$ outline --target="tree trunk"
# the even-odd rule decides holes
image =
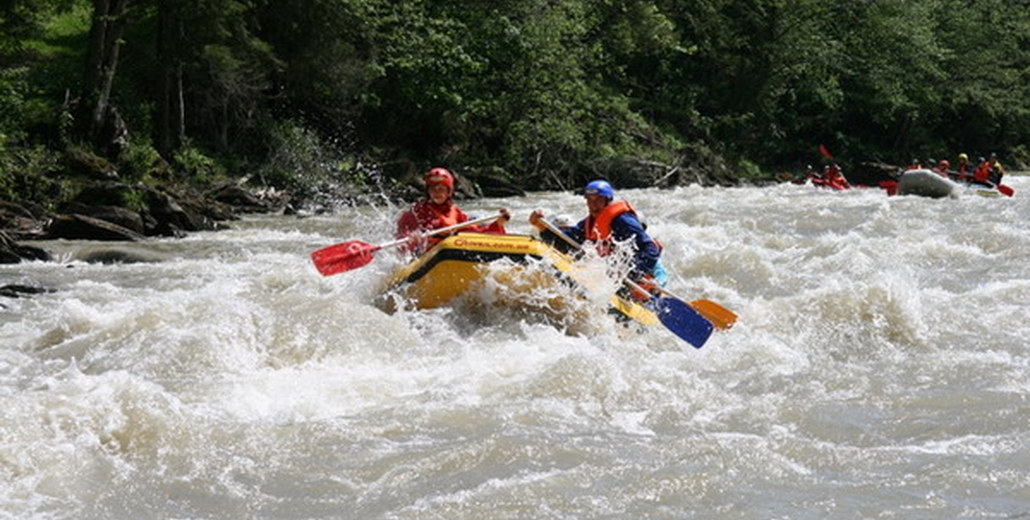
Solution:
[[[159,13],[157,50],[158,62],[166,64],[160,79],[160,103],[157,116],[158,122],[155,139],[158,152],[167,157],[181,146],[185,139],[185,113],[183,83],[183,75],[184,67],[181,55],[183,29],[179,6],[181,0],[159,0]]]
[[[128,20],[127,13],[128,0],[94,0],[94,9],[90,35],[89,46],[87,50],[79,119],[81,135],[94,147],[101,148],[106,146],[102,132],[110,117],[115,117],[110,102],[111,91],[115,76],[123,33]]]

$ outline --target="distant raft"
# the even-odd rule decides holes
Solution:
[[[933,198],[957,198],[963,190],[963,186],[928,169],[906,170],[898,181],[897,191],[898,195],[915,195]]]

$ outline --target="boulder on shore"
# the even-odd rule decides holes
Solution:
[[[21,245],[17,243],[4,231],[0,230],[0,263],[10,264],[11,263],[18,263],[24,260],[32,260],[53,261],[52,256],[46,251],[37,247]]]
[[[53,219],[47,229],[50,238],[77,239],[109,241],[137,241],[142,240],[146,237],[139,233],[114,223],[101,219],[79,214],[65,214],[57,216]]]

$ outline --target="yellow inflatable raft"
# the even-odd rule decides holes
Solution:
[[[598,276],[578,265],[568,256],[545,242],[528,235],[508,234],[459,233],[445,238],[424,254],[402,267],[389,278],[382,292],[381,307],[392,313],[398,305],[421,309],[439,308],[460,301],[476,304],[533,306],[552,314],[571,308],[569,298],[583,300],[598,292]],[[607,297],[607,304],[613,312],[643,325],[659,325],[659,320],[652,310],[634,300],[614,295]]]

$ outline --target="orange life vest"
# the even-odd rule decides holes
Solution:
[[[607,205],[596,217],[588,216],[584,224],[584,235],[585,239],[596,243],[597,250],[601,256],[606,256],[612,253],[612,233],[611,224],[616,217],[625,213],[637,214],[628,202],[619,200]],[[658,240],[651,238],[660,250],[664,248]]]
[[[466,221],[467,217],[454,203],[440,204],[436,204],[426,201],[422,201],[414,206],[411,211],[417,222],[418,231],[426,231],[451,226]]]
[[[621,214],[629,212],[635,214],[635,212],[627,201],[618,201],[608,204],[595,218],[589,215],[586,220],[584,230],[586,240],[601,242],[610,241],[611,237],[611,224],[614,219]]]
[[[458,224],[467,220],[467,216],[454,203],[442,204],[434,204],[424,199],[415,204],[401,216],[398,222],[396,234],[398,238]],[[438,242],[441,237],[431,236],[426,240],[430,246]],[[414,246],[408,249],[413,252],[420,253],[422,248]]]
[[[987,182],[989,178],[990,170],[990,164],[987,160],[978,165],[974,173],[974,182]]]
[[[435,204],[427,199],[422,199],[402,214],[398,222],[395,236],[399,238],[465,223],[469,220],[467,215],[452,201],[442,204]],[[463,228],[465,231],[483,233],[505,234],[504,220],[495,220],[487,225],[471,225]],[[409,252],[421,253],[426,245],[433,246],[444,238],[440,235],[433,235],[426,238],[426,243],[417,245],[407,248]]]

